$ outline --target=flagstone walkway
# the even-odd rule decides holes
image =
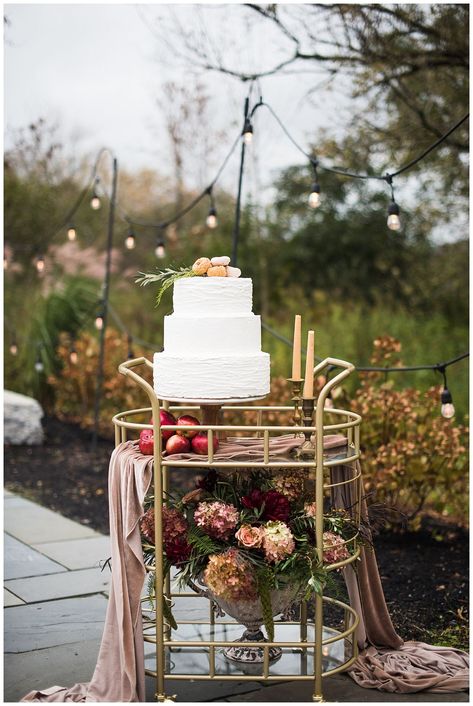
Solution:
[[[104,623],[110,575],[108,567],[101,571],[101,563],[111,555],[109,538],[21,497],[5,491],[4,536],[4,647],[5,651],[4,674],[4,702],[16,702],[29,691],[56,685],[71,686],[76,683],[89,681],[94,670]],[[167,681],[167,693],[176,694],[179,702],[311,702],[311,683],[298,682],[281,683],[264,686],[259,682],[195,682]],[[445,702],[456,703],[468,701],[468,694],[451,694],[391,695],[359,688],[346,675],[338,675],[325,680],[325,697],[327,701],[350,702]],[[147,701],[153,702],[154,681],[147,677]]]

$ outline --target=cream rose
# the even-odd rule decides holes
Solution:
[[[235,534],[236,538],[243,547],[248,548],[261,548],[264,532],[262,528],[249,525],[242,525],[239,530]]]

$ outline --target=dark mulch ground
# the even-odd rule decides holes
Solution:
[[[420,532],[400,534],[383,533],[376,537],[375,546],[387,602],[396,628],[403,638],[467,647],[468,567],[468,537],[465,531],[454,526],[427,519]],[[7,488],[54,510],[72,519],[104,532],[108,532],[107,487],[108,464],[113,445],[110,441],[100,440],[94,453],[91,449],[91,435],[75,426],[50,418],[45,420],[46,440],[44,447],[6,447],[4,477]]]

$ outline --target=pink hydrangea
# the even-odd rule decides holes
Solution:
[[[237,549],[230,549],[222,554],[209,556],[209,561],[204,573],[204,579],[206,584],[215,595],[223,599],[230,600],[251,600],[255,598],[257,594],[255,581],[249,566],[242,558]]]
[[[177,510],[164,505],[162,509],[162,520],[164,541],[167,542],[182,538],[183,535],[187,533],[188,525],[186,518]],[[140,525],[142,533],[150,543],[155,544],[155,531],[154,508],[151,506],[141,520]]]
[[[194,519],[197,525],[203,529],[209,535],[217,539],[227,540],[237,524],[239,517],[239,512],[233,505],[218,501],[213,501],[209,502],[200,502],[194,513]]]
[[[287,470],[273,478],[272,483],[275,489],[286,497],[291,502],[299,499],[304,492],[304,483],[306,475],[304,469],[294,469],[290,470]]]
[[[341,536],[327,530],[323,535],[323,542],[324,546],[323,557],[324,562],[328,564],[333,564],[346,559],[349,558],[350,554],[344,541]]]
[[[270,562],[276,563],[292,553],[295,548],[295,544],[293,536],[289,528],[285,523],[277,521],[269,522],[264,526],[263,547],[266,559]]]
[[[163,506],[162,513],[162,519],[164,540],[167,542],[179,539],[181,539],[184,534],[187,534],[188,526],[186,518],[176,509]]]

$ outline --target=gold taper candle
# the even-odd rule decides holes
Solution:
[[[303,398],[308,398],[313,397],[314,389],[314,331],[308,331],[307,346],[305,377],[303,392]]]
[[[301,315],[295,315],[294,326],[293,350],[292,373],[292,378],[296,380],[301,379]]]

